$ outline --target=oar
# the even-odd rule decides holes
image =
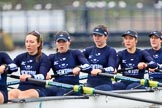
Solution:
[[[7,86],[19,84],[20,83],[19,79],[18,81],[13,81],[7,82]]]
[[[155,72],[159,72],[162,73],[162,69],[155,69]]]
[[[118,69],[117,72],[119,73],[123,73],[121,72],[131,70],[138,69],[137,67],[132,67],[130,68],[126,68]]]
[[[63,76],[68,75],[73,73],[71,71],[70,73],[58,74],[51,75],[52,78],[60,77]],[[79,76],[79,80],[87,79],[88,75],[83,75],[85,76],[81,75],[83,76]]]
[[[11,82],[7,82],[7,84],[8,86],[13,85],[19,84],[21,82],[19,81],[9,81]],[[80,77],[79,75],[79,80],[82,80],[87,79],[88,75],[81,75]],[[19,79],[20,76],[9,74],[7,76],[12,78]],[[60,75],[63,76],[63,74]],[[57,73],[57,75],[58,75],[58,74]],[[66,75],[67,75],[67,74],[66,73]]]
[[[7,77],[16,78],[14,79],[19,79],[20,77],[21,76],[11,74],[7,74]]]
[[[146,79],[141,79],[129,77],[117,75],[105,73],[98,73],[99,76],[103,76],[113,78],[117,80],[122,80],[136,82],[141,84],[142,85],[149,85],[151,87],[162,87],[162,83],[157,82],[159,81],[154,81]]]
[[[83,80],[88,78],[88,75],[80,75],[79,78],[79,80]]]
[[[20,84],[20,80],[16,80],[18,81],[13,81],[7,82],[7,88],[14,89],[16,88],[11,86],[13,85]]]
[[[150,103],[162,105],[162,102],[161,101],[157,101],[145,99],[138,98],[136,97],[126,96],[119,94],[108,91],[97,90],[93,88],[80,86],[78,85],[73,85],[61,83],[55,82],[50,82],[45,80],[41,80],[30,78],[27,79],[28,82],[40,85],[45,84],[49,86],[56,86],[65,88],[69,89],[73,89],[75,93],[76,92],[83,92],[85,94],[91,94],[89,95],[96,94],[106,95],[109,96],[116,97],[120,98],[133,100],[138,101]],[[18,78],[19,76],[14,75],[10,75],[10,77]]]
[[[122,68],[117,70],[117,73],[121,73],[120,74],[124,72],[125,71],[131,70],[138,69],[137,67],[132,67],[130,68]],[[112,81],[117,81],[117,79],[111,78]]]
[[[51,75],[52,78],[59,77],[71,74],[74,74],[71,72],[68,73],[58,74]]]
[[[7,100],[10,102],[15,103],[22,103],[35,102],[45,101],[56,100],[65,100],[69,99],[67,100],[76,99],[89,99],[89,97],[87,96],[48,96],[50,97],[46,97],[32,98],[18,99]]]

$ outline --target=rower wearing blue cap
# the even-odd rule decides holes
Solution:
[[[89,73],[87,82],[87,86],[95,88],[95,89],[107,91],[112,90],[112,82],[110,78],[106,77],[98,76],[98,73],[109,73],[114,74],[116,63],[116,58],[117,58],[116,54],[116,50],[113,48],[107,45],[107,41],[109,33],[106,26],[102,25],[98,25],[93,29],[92,36],[93,40],[95,44],[95,46],[88,47],[83,50],[83,52],[86,58],[87,58],[91,65],[93,69]]]
[[[51,54],[49,55],[49,59],[51,64],[50,66],[53,72],[53,74],[57,74],[58,76],[59,77],[55,77],[54,80],[56,82],[64,83],[68,84],[77,85],[79,84],[79,76],[80,72],[87,72],[91,71],[91,67],[89,63],[85,57],[84,57],[83,53],[79,50],[70,49],[71,39],[69,33],[65,31],[61,31],[56,33],[55,38],[56,49],[57,49],[56,53]],[[54,86],[50,86],[52,87],[48,87],[46,90],[48,96],[60,96],[64,95],[69,92],[70,94],[67,95],[80,95],[80,93],[76,93],[70,92],[72,89],[63,88]],[[50,73],[48,73],[46,79],[50,79],[51,77]]]
[[[148,35],[150,39],[150,42],[151,48],[145,50],[149,52],[149,53],[155,61],[157,64],[158,62],[158,69],[162,70],[162,50],[161,46],[162,38],[162,33],[158,31],[154,31],[152,32]],[[162,73],[158,72],[154,71],[156,72],[152,71],[154,72],[149,72],[149,77],[153,80],[157,81],[162,82]]]
[[[157,67],[157,65],[147,51],[142,50],[138,48],[137,47],[137,41],[138,33],[136,31],[132,30],[128,30],[122,34],[123,42],[124,45],[126,49],[123,50],[118,52],[117,63],[117,68],[120,67],[122,69],[129,68],[133,68],[130,70],[123,71],[122,75],[125,76],[141,79],[145,78],[144,77],[146,67],[147,68],[151,68],[153,69]],[[144,88],[144,86],[140,86],[139,82],[127,81],[121,80],[121,81],[114,84],[113,83],[113,88],[114,90],[127,89],[140,88]]]

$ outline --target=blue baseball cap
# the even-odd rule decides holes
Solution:
[[[138,33],[135,31],[131,30],[127,30],[123,35],[122,33],[122,37],[126,36],[127,35],[137,38],[138,37]]]
[[[108,32],[101,28],[97,27],[93,29],[93,35],[97,34],[98,35],[102,36],[103,35],[108,36]]]
[[[66,41],[70,41],[70,35],[68,33],[64,32],[60,32],[56,34],[56,38],[55,41],[63,40]]]
[[[153,35],[161,39],[162,41],[162,33],[158,31],[154,31],[150,33],[149,36],[150,37]]]

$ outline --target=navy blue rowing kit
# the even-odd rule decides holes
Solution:
[[[122,51],[119,51],[118,53],[117,68],[120,64],[121,69],[130,68],[137,68],[138,64],[138,63],[143,62],[147,63],[148,64],[148,68],[156,68],[157,66],[157,65],[148,53],[149,52],[143,51],[145,50],[136,49],[136,50],[133,54],[128,52],[126,49]],[[138,69],[134,69],[132,70],[128,70],[123,72],[124,77],[125,76],[137,78],[142,79],[144,78],[145,70],[145,69],[140,70]],[[137,83],[134,83],[130,81],[122,81],[119,83],[115,83],[114,89],[130,89],[140,84]],[[121,87],[123,88],[120,88]]]
[[[23,53],[17,56],[14,60],[14,62],[18,65],[16,66],[20,67],[20,72],[21,76],[23,74],[28,74],[32,76],[32,78],[43,80],[46,78],[47,72],[49,72],[50,68],[50,63],[48,59],[48,56],[43,53],[42,54],[38,61],[36,61],[37,54],[35,55],[30,55],[26,52],[27,53]],[[22,90],[33,89],[37,89],[38,92],[40,96],[41,96],[45,95],[41,93],[44,93],[44,85],[36,85],[32,83],[26,82],[21,82],[18,88],[18,89]],[[41,91],[43,92],[40,92]]]
[[[13,62],[12,60],[7,53],[3,52],[0,52],[0,65],[6,65],[7,66],[6,69],[8,68],[7,72],[3,72],[5,73],[0,74],[0,90],[2,93],[4,97],[4,102],[6,103],[8,99],[7,82],[6,84],[7,80],[7,73],[11,73],[17,71],[17,67]]]
[[[148,63],[148,68],[156,68],[157,65],[151,57],[146,51],[138,49],[136,49],[135,53],[132,54],[127,51],[128,50],[119,51],[118,54],[118,59],[117,63],[118,67],[120,64],[122,70],[123,67],[124,68],[133,68],[137,67],[138,63],[143,62]],[[124,71],[123,74],[124,76],[128,76],[136,78],[144,78],[145,70],[146,69],[141,70],[137,69],[132,70]]]
[[[157,64],[158,62],[158,69],[162,69],[162,48],[158,49],[160,50],[155,50],[151,48],[150,49],[146,49],[147,52],[148,50],[148,52],[155,61]],[[150,78],[154,80],[162,82],[162,73],[158,72],[150,72],[149,75]]]
[[[106,45],[104,48],[98,48],[95,46],[89,47],[83,50],[83,52],[85,56],[88,60],[91,65],[92,68],[95,69],[100,69],[103,71],[101,72],[108,73],[113,73],[115,69],[117,57],[115,56],[117,55],[115,49],[113,49],[113,48]],[[87,85],[88,86],[96,88],[94,89],[108,90],[112,90],[112,86],[111,88],[112,83],[111,79],[107,77],[96,76],[92,76],[89,74],[88,76]],[[90,73],[90,71],[88,72]]]
[[[66,75],[65,75],[58,77],[55,78],[54,81],[63,83],[70,84],[74,85],[79,84],[79,75],[75,76],[72,74],[73,68],[78,67],[76,66],[80,66],[81,70],[81,72],[87,72],[91,71],[91,68],[88,61],[87,60],[81,52],[82,51],[76,50],[69,50],[65,53],[60,53],[58,52],[54,54],[50,54],[49,57],[49,59],[51,63],[51,67],[55,75],[56,74],[68,74]],[[47,91],[49,94],[50,95],[62,95],[68,91],[69,90],[62,89],[64,88],[60,88],[58,89],[60,90],[56,90],[59,88],[56,87],[51,87],[47,89]],[[49,89],[53,91],[50,91],[54,93],[50,93]]]

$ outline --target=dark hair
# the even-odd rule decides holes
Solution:
[[[37,37],[37,42],[41,44],[40,45],[38,48],[38,53],[36,54],[38,54],[36,58],[37,63],[38,62],[42,54],[43,41],[41,35],[38,31],[34,31],[30,32],[26,35],[32,35],[36,37]]]

